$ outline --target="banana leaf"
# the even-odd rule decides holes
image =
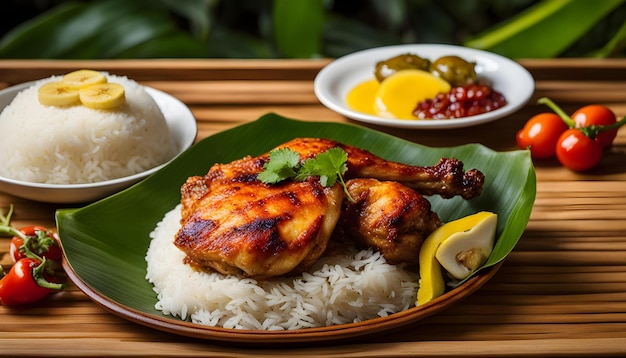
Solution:
[[[482,270],[493,266],[505,259],[518,242],[528,222],[535,198],[535,173],[528,151],[497,152],[478,144],[447,148],[430,148],[363,127],[349,124],[298,121],[270,113],[255,121],[208,137],[193,146],[161,170],[140,183],[112,196],[80,208],[60,208],[56,214],[57,225],[66,261],[64,267],[75,276],[75,283],[100,303],[109,307],[124,307],[122,316],[142,323],[138,316],[158,317],[160,321],[167,318],[153,306],[157,301],[151,285],[145,278],[146,268],[145,256],[150,242],[149,234],[167,211],[173,209],[180,201],[180,187],[190,175],[204,175],[214,163],[224,163],[249,155],[259,155],[280,144],[297,137],[317,137],[328,138],[366,149],[386,159],[416,165],[434,165],[440,158],[453,156],[464,162],[466,169],[477,168],[485,174],[486,179],[481,197],[470,200],[460,198],[446,199],[436,196],[428,198],[444,223],[483,210],[498,213],[497,240],[494,251]],[[180,321],[170,317],[168,321]],[[451,291],[462,289],[463,285]]]
[[[583,0],[544,0],[525,11],[490,30],[464,42],[465,46],[476,48],[497,53],[510,58],[551,58],[559,55],[584,35],[595,25],[611,12],[624,2],[624,0],[587,1]]]

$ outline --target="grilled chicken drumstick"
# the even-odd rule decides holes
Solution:
[[[186,253],[186,262],[198,269],[261,278],[299,273],[309,268],[325,250],[327,243],[339,220],[344,193],[338,183],[326,189],[314,176],[302,182],[286,181],[272,185],[262,183],[256,178],[270,158],[267,153],[257,157],[248,156],[226,164],[215,164],[205,176],[191,176],[181,188],[181,227],[175,238],[175,245]],[[434,167],[411,166],[387,161],[364,150],[326,139],[298,138],[277,147],[288,148],[299,153],[301,162],[334,147],[341,147],[348,153],[346,178],[373,178],[385,181],[397,181],[424,194],[437,194],[447,197],[460,195],[468,199],[480,194],[483,182],[483,174],[475,170],[463,172],[462,163],[454,159],[444,159]],[[424,209],[422,199],[418,199],[422,209],[410,215],[399,215],[395,223],[403,227],[423,226],[421,232],[427,235],[433,228],[434,218],[415,220],[421,214],[430,217],[430,207]],[[392,196],[405,190],[389,191],[387,202],[406,207],[406,201],[395,200]],[[412,220],[414,223],[402,224],[397,220]],[[370,224],[377,222],[376,218],[369,217]],[[418,239],[412,246],[422,245]],[[386,192],[378,190],[381,196]]]
[[[302,159],[307,159],[334,147],[340,147],[348,153],[347,165],[349,169],[345,175],[346,179],[355,178],[374,178],[380,180],[395,181],[400,182],[416,190],[423,195],[439,195],[445,198],[449,198],[459,195],[465,199],[470,199],[480,195],[484,180],[484,175],[479,171],[475,169],[464,171],[462,162],[453,158],[442,158],[435,166],[413,166],[385,160],[365,150],[326,139],[308,138],[298,138],[277,147],[282,148],[286,147],[299,153]]]

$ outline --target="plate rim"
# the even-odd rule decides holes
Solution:
[[[152,87],[137,83],[142,86],[163,112],[163,105],[172,103],[178,107],[177,111],[184,110],[183,115],[173,118],[164,114],[165,119],[168,126],[171,131],[179,127],[183,129],[183,136],[173,138],[177,141],[181,140],[178,146],[175,156],[171,158],[166,162],[142,172],[118,178],[92,183],[66,184],[50,184],[24,181],[6,177],[0,175],[0,187],[5,186],[28,188],[40,191],[79,192],[90,190],[102,189],[102,191],[109,187],[116,188],[125,184],[136,182],[156,172],[164,167],[187,149],[192,146],[197,137],[198,131],[197,120],[187,105],[177,98],[170,94]],[[12,99],[23,90],[27,89],[41,80],[34,80],[14,85],[0,90],[0,98],[9,95],[13,95],[7,104],[7,106],[11,103]],[[73,203],[82,202],[82,200],[77,201],[68,199],[63,201],[53,200],[41,200],[56,203]],[[77,195],[84,199],[88,194]],[[26,197],[12,193],[12,195],[26,198]],[[6,107],[1,107],[0,114],[4,109]],[[28,197],[28,199],[35,200],[32,198]],[[103,197],[99,194],[99,198]]]
[[[477,49],[455,45],[441,44],[403,44],[378,47],[354,52],[336,59],[325,66],[318,72],[314,80],[314,92],[319,101],[328,108],[346,117],[359,122],[397,128],[430,130],[431,129],[448,129],[461,128],[478,125],[501,119],[517,111],[529,101],[534,93],[535,83],[532,74],[520,64],[511,59],[495,53]],[[457,54],[463,57],[467,54],[484,58],[515,70],[517,75],[516,81],[527,90],[520,96],[515,96],[512,100],[507,97],[508,104],[502,108],[483,114],[455,119],[433,120],[414,120],[385,118],[366,114],[352,110],[345,105],[345,93],[340,101],[332,94],[336,91],[332,79],[340,69],[353,61],[376,55],[387,57],[408,52],[416,52],[420,55],[429,51],[449,51],[451,55]],[[373,66],[380,58],[373,57],[371,61]],[[361,79],[373,78],[373,74],[368,77],[365,72]]]
[[[64,257],[62,261],[62,266],[70,280],[75,286],[96,303],[114,315],[152,329],[188,337],[225,342],[236,342],[259,345],[269,345],[279,343],[306,343],[323,341],[341,341],[356,337],[367,336],[412,324],[446,309],[450,306],[463,300],[486,284],[498,271],[502,265],[502,261],[493,266],[489,267],[467,281],[461,286],[448,291],[442,295],[423,305],[413,307],[390,315],[386,317],[379,317],[359,322],[320,327],[278,331],[233,329],[196,324],[173,317],[160,316],[144,312],[116,302],[97,291],[84,282]],[[329,332],[334,334],[328,337]]]

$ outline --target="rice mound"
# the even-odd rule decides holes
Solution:
[[[267,330],[290,330],[350,323],[386,316],[409,308],[414,305],[418,282],[418,273],[407,270],[401,265],[388,265],[383,256],[370,249],[361,251],[331,242],[326,252],[308,273],[293,277],[276,278],[262,281],[219,274],[196,271],[182,262],[186,255],[173,244],[175,234],[180,227],[180,204],[166,214],[150,235],[152,239],[146,255],[147,267],[146,279],[153,284],[158,300],[155,307],[162,312],[197,324],[234,329]]]
[[[126,103],[115,110],[98,110],[79,105],[60,107],[41,105],[38,100],[38,89],[43,83],[61,80],[61,76],[53,76],[39,81],[19,93],[0,115],[0,133],[4,134],[0,146],[0,175],[8,178],[35,183],[66,184],[93,183],[128,176],[147,170],[164,163],[173,158],[176,152],[176,147],[162,112],[154,100],[140,84],[125,77],[111,75],[103,72],[110,82],[122,84],[125,90]]]

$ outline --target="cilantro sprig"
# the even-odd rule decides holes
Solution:
[[[275,184],[287,179],[291,179],[297,181],[303,181],[311,177],[317,176],[324,187],[332,187],[338,180],[344,192],[349,200],[353,201],[348,191],[344,180],[343,175],[347,170],[347,154],[342,148],[336,147],[327,150],[319,154],[300,163],[300,154],[288,148],[275,149],[269,152],[269,160],[264,166],[264,170],[256,177],[262,182],[268,184]]]

